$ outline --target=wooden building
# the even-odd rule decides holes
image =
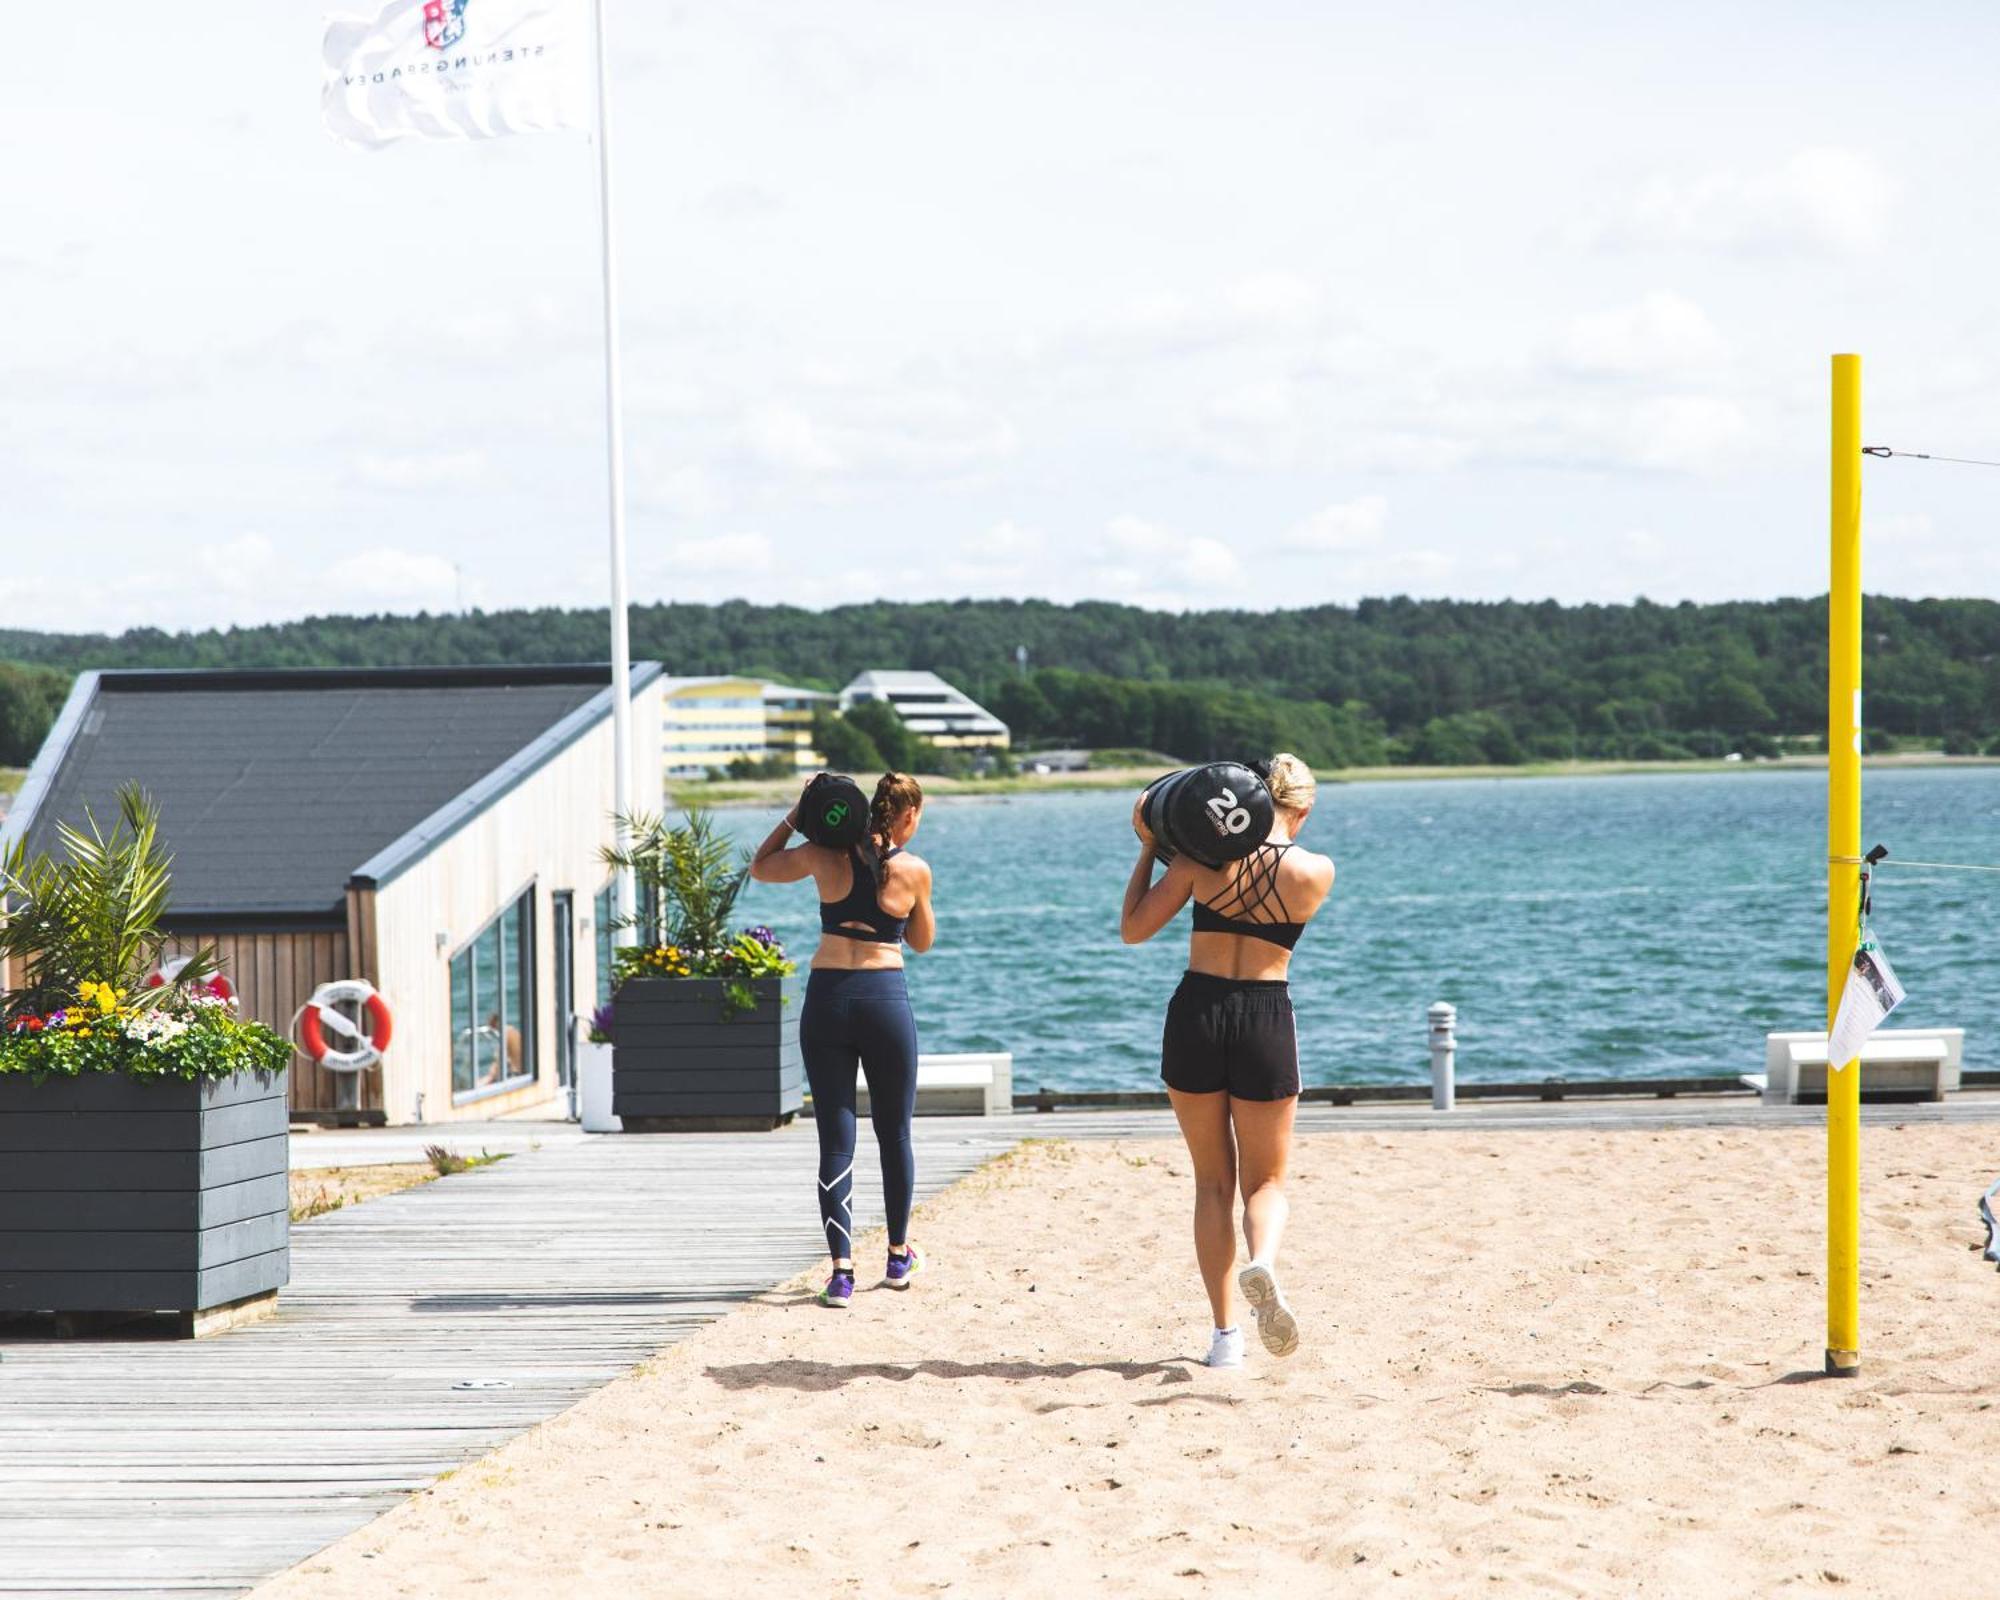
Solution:
[[[24,836],[31,852],[56,849],[56,822],[114,821],[119,788],[136,782],[160,808],[162,836],[174,856],[174,893],[165,923],[181,945],[214,944],[246,1013],[297,1039],[296,1017],[318,984],[347,977],[370,981],[389,1003],[394,1033],[381,1062],[356,1074],[295,1061],[292,1112],[302,1120],[408,1123],[491,1116],[549,1100],[572,1078],[575,1020],[607,988],[609,875],[598,854],[612,836],[612,703],[608,667],[582,665],[289,671],[112,671],[82,674],[0,831],[0,849]],[[649,662],[631,672],[634,795],[641,810],[661,803],[661,669]]]

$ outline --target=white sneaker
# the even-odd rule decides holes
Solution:
[[[1204,1364],[1212,1368],[1236,1368],[1242,1366],[1244,1351],[1242,1332],[1240,1328],[1214,1330],[1210,1348]]]
[[[1253,1260],[1238,1276],[1238,1286],[1255,1313],[1260,1337],[1267,1351],[1275,1356],[1286,1357],[1296,1352],[1300,1342],[1297,1324],[1271,1267],[1264,1263]]]

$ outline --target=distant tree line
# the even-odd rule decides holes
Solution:
[[[58,713],[68,688],[70,674],[50,667],[21,665],[0,660],[0,766],[24,766],[31,761]]]
[[[1661,759],[1739,751],[1752,756],[1822,734],[1825,717],[1825,600],[1617,606],[1391,600],[1273,612],[1157,613],[1105,602],[1066,606],[1043,601],[879,602],[820,611],[745,603],[635,607],[632,650],[681,674],[745,672],[831,689],[867,668],[930,668],[1009,720],[1019,743],[1144,746],[1192,759],[1285,746],[1327,767],[1380,761],[1455,764],[1577,757]],[[0,630],[0,762],[18,764],[32,753],[76,670],[120,666],[296,667],[600,660],[605,656],[603,612],[530,610],[421,617],[328,617],[265,627],[182,634],[140,629],[113,638]],[[2000,603],[1877,598],[1867,601],[1867,720],[1874,749],[1911,737],[1963,752],[1991,750],[2000,739]],[[1015,649],[1025,646],[1032,671],[1019,674]]]

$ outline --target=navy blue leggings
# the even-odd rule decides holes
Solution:
[[[911,1125],[915,1102],[918,1042],[902,969],[840,970],[812,970],[800,1019],[800,1043],[813,1099],[819,1142],[819,1208],[831,1256],[852,1257],[852,1189],[857,1129],[857,1065],[866,1077],[882,1168],[885,1219],[891,1244],[906,1244],[915,1177]]]

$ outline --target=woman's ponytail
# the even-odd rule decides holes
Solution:
[[[879,780],[870,808],[868,833],[864,848],[866,857],[874,874],[878,888],[882,886],[885,856],[892,847],[891,831],[905,814],[922,806],[924,793],[914,776],[890,771]]]

